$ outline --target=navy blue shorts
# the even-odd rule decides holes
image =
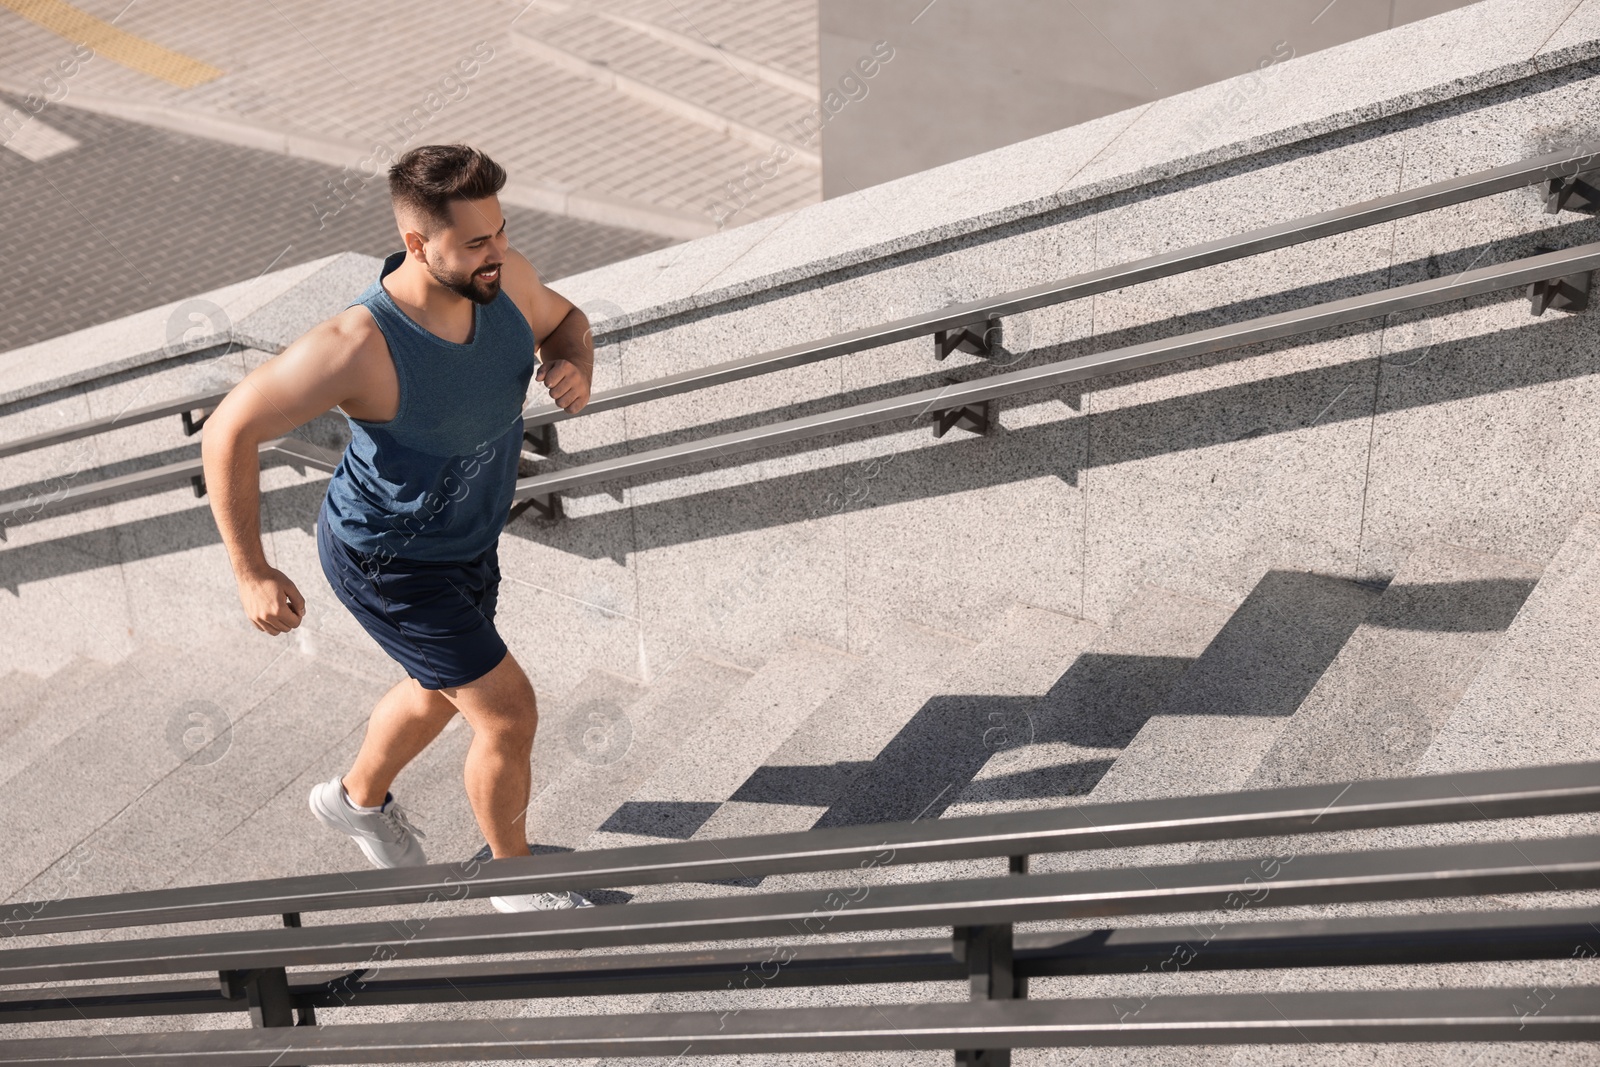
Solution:
[[[496,544],[469,562],[411,560],[398,557],[383,558],[356,550],[332,532],[323,510],[319,509],[316,534],[319,555],[325,576],[339,600],[352,612],[364,630],[424,688],[434,690],[471,683],[497,666],[509,650],[493,624],[500,577]]]

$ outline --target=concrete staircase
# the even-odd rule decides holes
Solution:
[[[0,794],[12,819],[7,827],[6,900],[37,900],[52,866],[66,855],[90,855],[71,893],[79,895],[294,873],[297,849],[282,853],[252,839],[249,818],[338,740],[364,729],[366,714],[385,686],[330,661],[306,656],[292,643],[270,643],[253,630],[218,631],[206,644],[185,648],[146,643],[115,665],[71,668],[43,682],[29,700],[33,715],[6,744]],[[304,839],[306,827],[294,826],[292,840]]]
[[[529,827],[537,851],[1053,806],[1078,800],[1168,795],[1385,774],[1589,758],[1598,750],[1587,704],[1600,580],[1600,514],[1585,515],[1549,567],[1430,542],[1416,547],[1386,587],[1269,569],[1239,605],[1211,602],[1146,584],[1104,625],[1014,602],[977,642],[904,619],[884,618],[860,655],[796,638],[754,672],[690,652],[647,686],[597,670],[564,695],[542,698]],[[7,900],[362,868],[354,843],[322,831],[304,808],[310,785],[349,767],[371,706],[393,680],[344,648],[317,655],[240,630],[219,632],[202,648],[143,645],[116,665],[80,659],[46,680],[13,673],[2,706],[11,731],[0,783],[0,804],[15,816],[7,844]],[[472,731],[457,720],[395,783],[436,862],[467,858],[481,838],[460,783]],[[343,1011],[347,1020],[657,1009],[959,995],[959,990],[886,988],[653,997]],[[1036,857],[1038,871],[1090,864],[1172,862],[1248,846],[1188,846],[1100,855]],[[601,903],[750,892],[750,883],[687,884],[595,893]],[[997,874],[998,860],[862,872],[863,881]],[[842,875],[785,875],[763,880],[763,891],[833,883]],[[1124,986],[1082,980],[1034,995],[1088,995]],[[1251,982],[1196,973],[1185,988],[1238,988]],[[1531,820],[1521,831],[1546,834],[1586,820]],[[946,1057],[910,1052],[880,1057],[883,1063],[943,1062]],[[1343,835],[1307,847],[1346,847],[1384,835]],[[1194,1050],[1202,1062],[1231,1062],[1229,1050]],[[31,1032],[73,1032],[82,1028],[50,1023]],[[1127,1057],[1168,1063],[1157,1049]],[[481,913],[482,901],[447,906]],[[1065,1063],[1040,1052],[1018,1058]],[[1394,980],[1400,969],[1360,978]]]
[[[1028,808],[1090,799],[1118,799],[1594,757],[1592,714],[1583,699],[1592,686],[1592,603],[1600,588],[1600,515],[1586,515],[1550,566],[1434,542],[1417,545],[1387,585],[1269,569],[1244,601],[1232,608],[1144,585],[1104,627],[1017,603],[964,655],[919,660],[905,630],[874,648],[856,674],[877,679],[873,698],[859,701],[861,730],[851,736],[840,696],[824,701],[696,831],[695,837],[861,821]],[[1266,976],[1194,973],[1183,978],[1185,992],[1260,989],[1265,980],[1296,988],[1414,983],[1439,970],[1451,984],[1585,981],[1582,971],[1541,965],[1462,966],[1436,969],[1392,968]],[[605,1006],[608,1011],[663,1011],[957,997],[961,989],[877,987],[641,997]],[[1092,1054],[1092,1063],[1389,1063],[1394,1047],[1323,1047],[1310,1051],[1288,1047],[1109,1050]],[[1294,846],[1304,852],[1523,833],[1540,836],[1586,829],[1592,818],[1573,817],[1333,835]],[[1036,871],[1115,863],[1167,863],[1253,852],[1259,842],[1035,857]],[[1544,1062],[1531,1047],[1407,1048],[1412,1062]],[[1140,984],[1122,979],[1039,981],[1036,996],[1109,996]],[[909,1051],[868,1057],[792,1056],[792,1063],[943,1063],[947,1054]],[[919,879],[999,873],[999,862],[926,865],[905,876]],[[820,886],[843,880],[841,875],[767,877],[762,889]],[[1018,1063],[1078,1063],[1080,1055],[1062,1049],[1018,1051]],[[1342,909],[1348,912],[1471,907],[1471,902],[1448,900]],[[649,899],[710,893],[709,886],[646,890]],[[853,881],[892,880],[903,873],[888,868],[850,875]],[[883,674],[876,655],[891,650],[901,670]],[[522,1007],[537,1015],[572,1009],[546,1002]],[[1536,664],[1543,684],[1529,691],[1528,663]],[[1571,1062],[1600,1062],[1589,1050],[1575,1050]],[[923,634],[922,652],[938,647],[938,635]],[[1560,743],[1583,730],[1584,744]]]
[[[46,678],[23,671],[10,672],[0,680],[0,742],[5,744],[4,758],[11,767],[19,769],[26,764],[19,762],[23,757],[12,744],[30,736],[48,732],[43,726],[35,726],[51,694],[85,682],[104,672],[109,664],[80,655]],[[0,769],[0,776],[11,777],[6,771]]]
[[[1600,513],[1583,513],[1535,583],[1529,563],[1437,544],[1418,548],[1348,648],[1350,663],[1330,669],[1315,705],[1296,715],[1252,777],[1252,784],[1291,784],[1339,779],[1349,773],[1442,773],[1594,759],[1600,751],[1593,700],[1600,590]],[[1414,984],[1527,986],[1533,1005],[1535,989],[1593,982],[1592,970],[1575,945],[1575,958],[1564,961],[1309,971],[1269,976],[1251,988],[1301,989]],[[1343,833],[1308,839],[1304,851],[1336,850],[1376,842],[1394,846],[1600,832],[1600,816],[1576,815],[1405,829],[1384,833]],[[1600,1050],[1592,1047],[1462,1043],[1407,1050],[1409,1063],[1600,1064]],[[1358,1065],[1401,1060],[1396,1047],[1325,1046],[1317,1049],[1265,1046],[1233,1052],[1218,1049],[1195,1061],[1223,1064]],[[1442,910],[1595,904],[1600,893],[1555,893],[1342,908],[1345,913],[1402,912],[1432,905]]]
[[[791,640],[790,647],[777,654],[750,677],[729,700],[688,727],[682,742],[586,841],[586,847],[610,847],[666,839],[691,839],[741,784],[821,703],[843,687],[859,660],[846,653],[813,643]]]

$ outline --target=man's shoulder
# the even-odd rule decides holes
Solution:
[[[359,361],[377,354],[387,354],[387,346],[382,332],[369,309],[363,304],[355,304],[317,324],[307,333],[316,335],[316,344],[330,359]]]
[[[532,328],[536,296],[544,286],[536,269],[528,259],[515,249],[508,247],[502,267],[502,291],[508,295]]]

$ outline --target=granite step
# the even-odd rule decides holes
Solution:
[[[364,869],[369,863],[350,839],[324,830],[305,808],[310,787],[348,769],[360,747],[372,707],[388,688],[359,677],[340,678],[327,664],[320,665],[278,690],[256,715],[235,727],[235,737],[254,727],[262,738],[280,736],[296,738],[292,759],[280,753],[281,764],[251,796],[252,806],[243,821],[177,875],[176,885]],[[548,699],[543,704],[548,732],[535,737],[535,783],[548,771],[552,784],[564,783],[567,804],[547,798],[562,789],[537,791],[529,816],[535,847],[570,847],[566,842],[587,836],[615,806],[601,786],[615,773],[627,792],[654,768],[653,758],[676,747],[684,719],[702,712],[750,673],[690,656],[682,667],[645,689],[616,676],[597,671],[560,700]],[[459,715],[441,735],[399,775],[392,790],[425,835],[423,841],[430,863],[465,861],[484,840],[465,794],[462,769],[473,732]],[[561,726],[585,721],[603,700],[626,717],[613,728],[634,733],[611,762],[588,763],[564,741]],[[550,826],[542,816],[548,813],[577,819]],[[482,911],[483,901],[463,902],[463,907]],[[583,732],[569,725],[581,749]]]
[[[848,774],[834,777],[839,787],[812,825],[823,827],[936,818],[946,813],[965,814],[963,809],[1060,804],[1054,794],[1079,788],[1080,766],[1050,767],[1034,774],[1029,789],[1001,794],[985,791],[1006,778],[1009,762],[1044,740],[1035,734],[1041,707],[1101,629],[1092,622],[1022,603],[1011,603],[982,638],[940,675],[933,663],[910,674],[905,703],[885,705],[876,721],[868,717],[862,737],[851,737],[849,718],[832,711],[821,750],[836,759],[849,755]],[[977,876],[1005,866],[1002,860],[923,865],[913,868],[775,875],[761,881],[762,891],[810,888],[858,879],[891,881]],[[951,640],[947,635],[923,635],[924,657]],[[1051,761],[1041,750],[1032,754],[1041,767]],[[794,750],[805,752],[809,744],[796,736]]]
[[[936,630],[908,620],[887,619],[851,673],[739,787],[692,836],[696,839],[809,830],[850,787],[856,775],[871,767],[873,759],[926,703],[948,691],[948,680],[979,643],[965,637]]]
[[[687,737],[708,718],[714,716],[755,675],[753,671],[690,652],[675,661],[669,669],[651,680],[639,700],[622,710],[624,714],[610,720],[610,729],[590,744],[581,744],[582,756],[571,761],[536,792],[529,807],[528,824],[536,830],[539,842],[563,848],[597,847],[586,844],[604,822],[662,766],[675,755]]]
[[[1243,787],[1256,765],[1349,648],[1348,642],[1382,597],[1381,589],[1334,576],[1275,569],[1266,572],[1088,796],[1091,803],[1230,791]]]
[[[297,654],[283,657],[260,681],[255,700],[229,709],[232,721],[225,739],[196,752],[87,836],[17,896],[29,900],[209,883],[233,882],[288,873],[312,873],[316,868],[296,868],[294,860],[310,841],[331,849],[333,843],[315,836],[298,782],[306,764],[332,743],[358,743],[367,710],[384,688],[329,662]],[[273,924],[273,917],[251,917],[210,922],[161,924],[140,928],[137,936],[150,937],[254,929]],[[57,1036],[94,1031],[94,1024],[40,1023],[25,1036]],[[82,942],[128,936],[128,931],[111,930],[48,936],[37,940]],[[211,1029],[222,1021],[211,1016],[173,1016],[173,1029]],[[340,862],[321,869],[350,869],[349,855]],[[270,818],[252,818],[264,807],[271,807]],[[298,798],[298,806],[281,804],[285,798]]]
[[[1410,620],[1417,632],[1364,636],[1359,649],[1370,664],[1388,664],[1397,677],[1361,679],[1341,669],[1324,700],[1347,701],[1344,721],[1382,732],[1347,743],[1348,727],[1308,723],[1305,741],[1321,741],[1330,759],[1351,767],[1403,767],[1403,773],[1432,774],[1600,758],[1593,665],[1600,650],[1600,513],[1584,513],[1528,593],[1529,563],[1445,546],[1422,546],[1395,577],[1396,595],[1374,611],[1374,619]],[[1190,974],[1185,991],[1290,990],[1428,985],[1546,987],[1592,983],[1592,964],[1585,958],[1567,960],[1284,971],[1250,981],[1241,976]],[[1480,839],[1512,840],[1600,832],[1600,816],[1581,814],[1309,835],[1272,850],[1289,856],[1359,848],[1444,844]],[[1369,1045],[1268,1046],[1227,1054],[1210,1049],[1194,1063],[1349,1067],[1415,1059],[1409,1046]],[[1593,905],[1599,893],[1556,892],[1273,910],[1273,918],[1289,919],[1317,914],[1411,914],[1419,911]],[[1528,1065],[1550,1063],[1548,1051],[1517,1043],[1431,1045],[1431,1061]],[[1275,774],[1321,776],[1304,752],[1288,744],[1261,767],[1262,778]],[[1400,720],[1371,719],[1371,696],[1398,690]],[[1562,1063],[1600,1063],[1600,1050],[1563,1045]],[[1239,842],[1207,848],[1205,856],[1262,851],[1263,842]],[[1110,984],[1096,979],[1072,984],[1077,995],[1110,991]],[[1040,982],[1041,997],[1059,979]]]
[[[1422,774],[1596,758],[1586,672],[1597,650],[1588,630],[1599,620],[1591,602],[1600,589],[1600,515],[1585,514],[1548,567],[1449,545],[1423,543],[1411,552],[1370,614],[1247,783],[1264,787],[1341,779],[1346,772]],[[1593,981],[1584,960],[1327,969],[1264,975],[1189,974],[1185,991],[1383,987],[1411,985],[1555,985]],[[1600,818],[1582,815],[1309,835],[1272,849],[1289,857],[1316,852],[1598,832]],[[1197,1064],[1358,1065],[1412,1060],[1414,1049],[1383,1044],[1367,1046],[1264,1047],[1246,1051],[1197,1050]],[[1535,900],[1519,895],[1272,910],[1274,919],[1325,914],[1405,914],[1423,911],[1593,903],[1595,894],[1555,893]],[[1431,1046],[1432,1061],[1533,1065],[1549,1059],[1523,1044]],[[1263,852],[1266,842],[1243,841],[1196,846],[1194,859]],[[1073,984],[1074,995],[1108,993],[1126,985],[1095,978]],[[1149,850],[1122,850],[1115,854],[1120,863],[1152,862]],[[1589,1050],[1568,1057],[1564,1046],[1562,1062],[1600,1062]],[[1038,995],[1050,990],[1060,980],[1045,980]]]
[[[387,689],[360,678],[339,678],[325,663],[278,689],[257,715],[235,727],[235,736],[254,724],[262,734],[297,737],[297,749],[271,776],[271,789],[259,788],[252,796],[252,808],[232,829],[176,874],[173,884],[186,885],[366,869],[369,863],[352,840],[321,827],[306,808],[310,787],[348,770],[361,746],[371,708]],[[674,751],[687,722],[701,718],[750,673],[688,655],[680,668],[644,690],[627,680],[597,671],[562,699],[546,701],[547,724],[580,723],[600,699],[612,700],[636,731],[614,761],[589,764],[565,746],[559,728],[535,738],[535,782],[546,765],[561,788],[539,791],[528,815],[535,847],[569,847],[566,842],[588,836],[617,804],[613,796],[620,787],[622,798],[655,769],[657,756]],[[483,838],[465,794],[462,769],[473,732],[458,715],[448,729],[398,776],[392,791],[425,836],[422,842],[430,863],[463,862],[478,851]],[[441,905],[481,913],[487,906],[482,899],[430,905],[435,914]],[[361,911],[325,913],[321,921],[360,920]],[[541,748],[557,749],[557,757],[541,752]],[[553,827],[543,816],[558,815]]]
[[[598,704],[606,687],[581,685],[560,702],[569,707],[565,728],[542,734],[546,746],[565,751],[572,758],[533,796],[527,819],[534,848],[575,848],[599,838],[596,829],[681,749],[682,745],[729,701],[739,696],[757,673],[695,653],[687,653],[616,711]],[[373,1023],[417,1019],[482,1019],[503,1015],[505,1003],[472,1003],[388,1006],[325,1013],[330,1021]],[[519,1013],[553,1015],[619,1011],[649,1001],[649,997],[628,998],[544,998],[522,1002]],[[480,899],[434,906],[464,913],[483,913],[489,906]],[[600,905],[622,903],[631,897],[627,892],[601,890],[591,894]],[[444,761],[456,765],[455,792],[464,798],[456,755],[464,758],[465,748],[457,746]],[[430,860],[451,859],[438,849],[438,837],[429,836]],[[598,712],[603,721],[588,725],[590,712]],[[471,734],[469,729],[459,729],[440,738]],[[424,824],[433,835],[435,822],[430,814]],[[536,737],[535,758],[537,764],[542,740]],[[429,758],[440,745],[437,741],[422,758]],[[597,730],[585,743],[582,733]],[[418,797],[419,812],[428,801]],[[487,846],[478,854],[487,859]]]
[[[1590,603],[1600,590],[1594,558],[1600,550],[1600,514],[1580,523],[1537,584],[1538,564],[1449,545],[1423,544],[1413,551],[1246,781],[1245,787],[1299,784],[1370,773],[1421,774],[1593,757],[1592,722],[1582,699],[1584,665],[1594,662],[1595,638],[1572,642],[1600,621]],[[1325,969],[1271,973],[1189,971],[1181,976],[1129,976],[1040,979],[1028,989],[1033,997],[1105,997],[1134,1002],[1170,991],[1192,993],[1404,987],[1415,985],[1561,985],[1595,981],[1585,960]],[[1389,848],[1483,838],[1537,837],[1600,830],[1600,820],[1588,815],[1318,834],[1278,841],[1252,840],[1127,849],[1073,857],[1097,865],[1141,865],[1272,854],[1292,865],[1294,856],[1344,849]],[[1267,1045],[1244,1049],[1188,1048],[1180,1061],[1205,1067],[1275,1065],[1352,1067],[1405,1062],[1532,1065],[1550,1061],[1549,1047],[1465,1044],[1418,1047],[1397,1045]],[[1594,904],[1596,893],[1409,901],[1205,915],[1194,948],[1204,953],[1203,928],[1268,918],[1416,912]],[[1128,1049],[1109,1057],[1119,1064],[1171,1065],[1171,1049]],[[1590,729],[1574,753],[1556,749],[1555,739],[1577,731],[1582,722]],[[1560,1062],[1600,1062],[1600,1054],[1563,1044]],[[1545,735],[1512,750],[1531,722],[1549,728]],[[1018,1062],[1073,1062],[1040,1050]],[[1039,856],[1034,869],[1060,869],[1058,857]],[[1532,678],[1549,678],[1553,668],[1566,676],[1543,689]],[[1138,917],[1124,923],[1174,920]]]
[[[9,900],[30,898],[29,882],[188,760],[205,759],[229,743],[230,724],[299,665],[292,645],[275,643],[256,631],[219,630],[207,645],[184,648],[145,644],[126,659],[62,695],[62,701],[17,733],[4,753],[9,773],[0,785],[0,808],[9,813],[5,845],[8,856],[0,888]],[[108,852],[106,863],[90,863],[77,892],[112,892],[114,888],[84,889],[103,875],[109,885],[162,885],[168,872],[126,861]]]
[[[75,686],[86,684],[113,665],[80,655],[45,678],[26,671],[13,671],[0,681],[0,741],[5,741],[50,707],[57,695]]]
[[[1240,788],[1268,788],[1408,774],[1432,742],[1436,731],[1454,712],[1469,683],[1506,632],[1539,580],[1544,567],[1536,562],[1429,541],[1411,551],[1372,610]]]
[[[994,781],[999,766],[1047,741],[1038,732],[1040,712],[1063,675],[1078,661],[1100,629],[1093,622],[1026,604],[1013,602],[949,676],[941,692],[925,703],[881,748],[816,825],[832,826],[938,817],[946,812],[965,815],[964,807],[982,803],[987,782]]]
[[[1023,604],[1011,604],[980,643],[903,620],[890,620],[838,690],[820,704],[693,836],[703,838],[905,818],[928,817],[983,766],[998,746],[1020,743],[1028,705],[1056,681],[1098,630],[1093,623]],[[653,1011],[737,1009],[757,1003],[748,990],[615,997],[603,1011]],[[859,1002],[861,989],[819,987],[756,992],[761,1006],[793,1006]],[[889,873],[884,871],[775,875],[758,881],[761,893],[808,888]],[[851,1053],[847,1062],[880,1067],[949,1062],[949,1052]],[[644,888],[637,899],[663,899],[749,892],[748,887],[696,884]],[[920,1001],[963,996],[956,983],[928,983],[893,987],[894,1001]],[[929,864],[891,874],[921,879],[972,874],[945,870],[959,865]],[[783,1057],[784,1063],[839,1063],[847,1057],[796,1054]],[[666,1067],[671,1058],[629,1060],[645,1067]],[[539,1014],[555,1014],[552,1004],[533,1006]]]
[[[1137,589],[1103,628],[1082,629],[1088,625],[1076,619],[1075,639],[1059,642],[1060,658],[1032,680],[1037,695],[1019,705],[1019,736],[999,750],[961,791],[949,813],[962,815],[1059,806],[1090,794],[1228,620],[1234,606],[1176,593],[1151,583]],[[1003,684],[1008,665],[1000,664],[987,685]]]
[[[786,648],[773,656],[719,707],[708,708],[698,721],[689,724],[682,741],[584,843],[585,849],[690,838],[772,752],[784,743],[817,707],[843,686],[863,657],[805,639],[790,637]]]
[[[330,661],[295,655],[281,664],[271,689],[258,692],[254,702],[234,712],[226,743],[200,752],[167,775],[96,831],[91,843],[101,852],[121,856],[167,875],[161,884],[233,881],[291,873],[305,836],[322,831],[305,808],[306,792],[289,789],[313,766],[319,767],[328,752],[363,736],[368,713],[387,687],[352,674]],[[288,791],[301,805],[282,839],[263,840],[253,828],[230,840],[255,814]],[[358,849],[349,841],[345,869],[366,865]]]
[[[173,884],[187,885],[370,869],[370,864],[351,838],[324,828],[307,808],[311,787],[349,769],[364,739],[371,711],[388,687],[347,675],[331,663],[317,662],[272,694],[235,732],[246,733],[244,755],[255,754],[263,765],[249,789],[249,811],[230,831],[176,875]],[[413,764],[398,777],[392,792],[411,810],[409,791]],[[432,827],[413,819],[426,835],[423,842],[431,860],[440,846]],[[268,755],[260,744],[271,737],[281,738],[284,750]],[[471,841],[460,841],[444,852],[470,851]]]
[[[83,662],[67,664],[45,679],[31,683],[24,681],[18,692],[15,715],[0,750],[0,786],[21,774],[62,740],[102,713],[105,706],[86,694],[93,692],[115,692],[115,683],[107,683],[107,676],[115,673],[122,678],[141,680],[135,651],[120,661],[95,667],[87,665],[96,662],[82,656]]]
[[[975,656],[985,654],[1000,690],[1013,675],[1009,668],[1036,663],[1041,657],[1053,665],[1062,655],[1059,639],[1080,640],[1094,629],[1090,623],[1014,604],[989,640],[977,642],[902,619],[887,619],[859,661],[693,834],[696,839],[808,829],[860,783],[858,776],[874,767],[873,757],[905,732],[907,722],[938,704],[942,696],[989,676],[973,668]],[[750,994],[740,991],[612,997],[604,1005],[575,1003],[562,1009],[549,1002],[528,1005],[530,1013],[701,1010],[751,1005]],[[761,892],[775,892],[840,879],[834,873],[742,880],[736,885],[694,883],[639,888],[634,900],[664,900],[749,892],[757,884]],[[820,988],[776,991],[760,995],[763,1005],[851,1003],[861,991]],[[948,1054],[851,1054],[849,1062],[881,1066],[948,1061]],[[938,983],[895,988],[895,1000],[932,1000],[951,993]],[[842,1057],[784,1056],[784,1062],[843,1062]],[[665,1067],[671,1058],[628,1061]],[[678,947],[689,951],[709,944],[689,943]]]
[[[1223,792],[1242,788],[1264,754],[1347,649],[1350,638],[1383,595],[1379,588],[1316,573],[1269,569],[1238,606],[1085,799],[1088,804]],[[1117,850],[1111,854],[1089,851],[1036,857],[1033,866],[1039,870],[1091,869],[1116,864],[1162,865],[1196,861],[1230,847],[1205,843],[1188,843]]]
[[[861,664],[860,657],[797,639],[754,673],[693,652],[682,656],[616,718],[602,711],[615,738],[575,759],[532,799],[528,819],[539,840],[561,847],[594,848],[663,841],[658,823],[650,820],[645,834],[603,829],[622,812],[625,819],[664,813],[672,820],[694,820],[699,797],[724,795],[738,786],[729,769],[745,758],[758,762],[773,746],[779,746],[818,703],[825,701]],[[429,1018],[494,1018],[505,1005],[467,1003],[456,1005],[402,1005],[336,1013],[344,1021],[369,1022]],[[603,998],[542,998],[522,1003],[523,1014],[551,1015],[642,1010],[654,995]],[[597,890],[590,895],[601,904],[652,898],[652,894],[703,896],[719,888],[694,882],[684,886],[641,887],[632,894]],[[463,901],[459,908],[483,910],[483,901]],[[686,837],[693,827],[667,828]],[[585,720],[569,719],[571,730]]]
[[[79,839],[63,836],[69,850],[10,899],[30,901],[186,885],[234,882],[316,870],[294,862],[313,841],[332,851],[332,843],[315,834],[303,791],[295,787],[331,745],[358,745],[368,711],[387,686],[300,651],[299,645],[271,642],[262,635],[225,635],[219,640],[190,650],[140,648],[148,670],[159,670],[175,692],[197,696],[177,706],[212,704],[203,722],[179,718],[199,736],[176,741],[174,751],[188,756],[165,771],[134,748],[135,765],[153,764],[156,780]],[[137,937],[153,937],[254,929],[275,924],[271,916],[193,923],[161,924],[138,928]],[[77,790],[57,799],[65,817],[56,819],[58,831],[71,834],[73,822],[83,824],[116,804],[84,805]],[[42,1037],[105,1032],[105,1023],[61,1021],[29,1025],[14,1036]],[[248,1019],[199,1015],[160,1019],[162,1028],[193,1030],[248,1024]],[[23,943],[96,941],[129,936],[125,929],[23,938]],[[221,671],[201,679],[217,687],[196,689],[193,683],[212,664],[249,664],[249,670],[230,680]],[[149,1028],[152,1020],[117,1020],[122,1033]],[[274,657],[259,671],[249,660],[263,646]],[[342,861],[320,869],[351,869],[348,855]],[[229,718],[225,731],[213,716],[219,709]]]
[[[1600,513],[1583,513],[1450,716],[1417,763],[1418,774],[1600,759],[1600,676],[1595,665],[1600,662]]]
[[[207,654],[206,648],[181,649],[161,642],[150,642],[136,648],[117,663],[98,669],[93,667],[63,668],[74,673],[63,676],[63,683],[42,693],[35,714],[13,731],[0,753],[0,786],[8,782],[45,757],[68,737],[115,713],[119,702],[131,696],[148,705],[161,701],[164,690],[168,701],[187,695],[162,674],[166,661],[176,655],[194,672]],[[253,667],[258,671],[294,646],[276,644],[241,621],[237,629],[219,629],[215,676],[208,684],[215,689],[224,678],[244,679],[238,684],[247,684],[254,674],[245,674]],[[180,700],[169,709],[177,714]]]

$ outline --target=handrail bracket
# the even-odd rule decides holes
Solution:
[[[192,412],[187,410],[180,413],[184,435],[191,436],[200,431],[215,409],[209,408],[200,408],[198,417]]]
[[[1545,183],[1546,199],[1545,210],[1546,214],[1556,214],[1563,210],[1593,213],[1600,208],[1600,188],[1596,188],[1600,180],[1600,172],[1590,171],[1571,176],[1561,176],[1549,179]]]
[[[987,435],[994,424],[997,400],[990,399],[983,401],[941,409],[935,409],[930,412],[933,420],[935,438],[940,438],[953,427],[959,427],[981,435]],[[963,380],[947,376],[946,384],[961,384]]]
[[[1002,318],[996,314],[986,314],[968,322],[934,332],[935,360],[942,360],[955,350],[988,356],[993,354],[1003,340]]]
[[[559,493],[535,494],[514,503],[511,507],[506,522],[510,522],[531,508],[542,518],[552,521],[560,519],[563,515]]]
[[[1530,283],[1528,291],[1532,315],[1540,316],[1548,309],[1571,312],[1581,312],[1588,308],[1592,271],[1579,273]],[[1540,245],[1535,251],[1540,254],[1548,253],[1556,250]]]

